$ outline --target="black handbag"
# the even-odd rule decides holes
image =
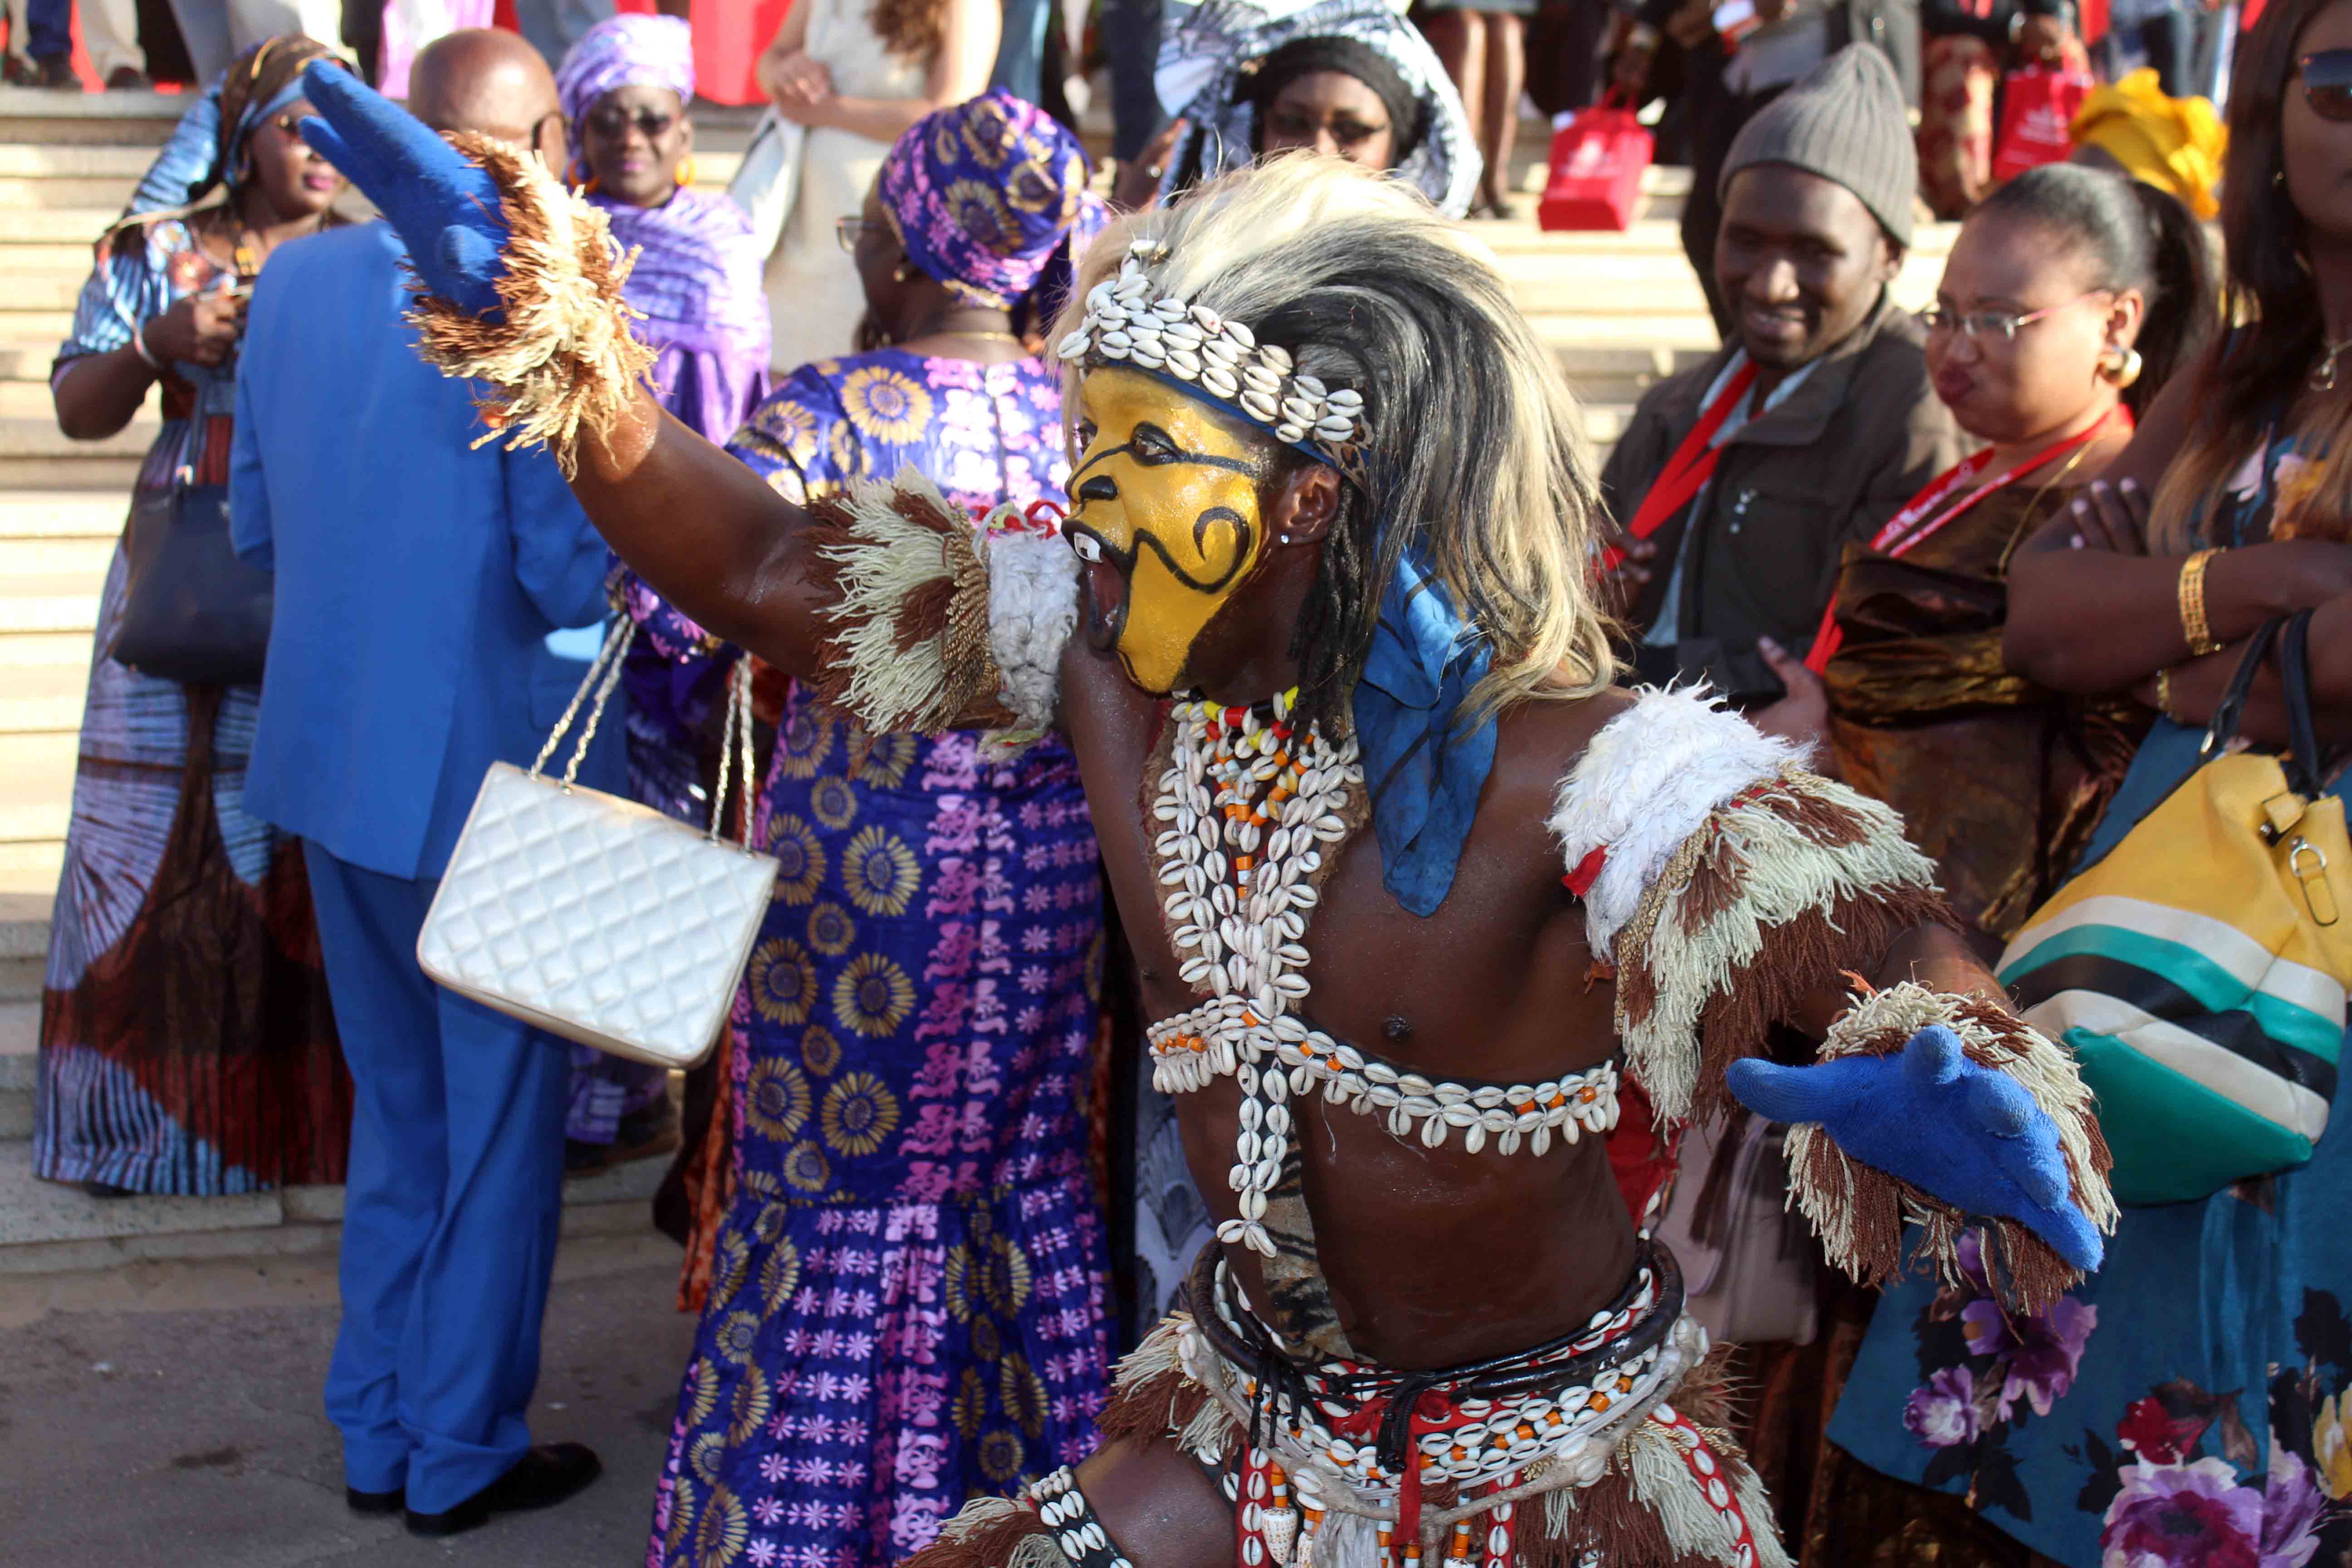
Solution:
[[[135,492],[126,534],[128,578],[124,608],[110,654],[115,660],[148,675],[190,684],[256,685],[262,676],[271,620],[272,574],[236,556],[231,541],[228,494],[226,485],[179,485]]]

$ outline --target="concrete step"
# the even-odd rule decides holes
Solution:
[[[0,1143],[31,1137],[33,1120],[34,1070],[43,955],[26,954],[0,957]]]
[[[297,1186],[268,1194],[212,1198],[125,1197],[102,1200],[32,1176],[30,1141],[0,1143],[0,1276],[39,1274],[111,1267],[136,1258],[312,1255],[332,1253],[339,1246],[343,1189],[333,1186]],[[598,1175],[566,1180],[562,1232],[566,1238],[642,1233],[650,1227],[648,1204],[667,1166],[665,1159],[637,1161]]]
[[[58,427],[53,412],[0,416],[0,458],[42,458],[86,460],[109,458],[142,458],[160,432],[160,415],[144,409],[123,430],[98,441],[78,441],[68,437]],[[44,389],[23,383],[0,384],[0,399],[13,399],[12,395],[33,392],[47,399]]]
[[[71,306],[62,309],[40,309],[20,308],[8,300],[0,300],[0,341],[19,351],[32,351],[42,356],[32,374],[35,379],[47,380],[49,363],[74,326]]]
[[[28,1139],[0,1144],[0,1257],[25,1244],[82,1241],[274,1227],[286,1223],[285,1205],[278,1192],[215,1197],[141,1196],[99,1200],[74,1187],[40,1181],[33,1175],[31,1144]]]
[[[0,340],[0,382],[35,384],[46,387],[59,344],[54,341],[25,335]]]
[[[20,323],[20,314],[72,312],[89,268],[85,265],[80,270],[12,272],[9,292],[9,315],[0,320],[14,339],[32,336],[31,322]],[[5,182],[0,182],[0,200],[5,200]],[[0,252],[0,259],[5,259],[5,252]]]
[[[21,491],[83,491],[110,496],[119,514],[127,510],[129,494],[136,481],[144,454],[144,447],[125,451],[71,449],[62,451],[11,455],[0,452],[0,494]]]
[[[18,672],[33,672],[59,668],[86,668],[91,655],[91,637],[86,632],[0,634],[0,679],[11,679]],[[0,921],[8,917],[0,911]]]
[[[0,961],[7,968],[8,994],[0,1000],[0,1154],[5,1154],[9,1140],[30,1138],[36,1082],[41,976],[46,957],[47,921],[40,921],[41,952],[14,953]]]
[[[87,536],[8,537],[4,510],[0,510],[0,582],[16,581],[27,577],[51,577],[78,574],[94,582],[101,582],[113,552],[114,540],[110,536]],[[0,498],[0,509],[5,509],[5,498]]]
[[[123,525],[128,500],[123,496],[99,490],[46,490],[20,489],[0,490],[0,541],[111,539],[119,535]]]
[[[0,902],[19,900],[37,900],[39,908],[45,912],[53,899],[62,867],[62,829],[54,837],[16,842],[0,841]],[[46,918],[45,914],[40,946],[46,950]]]
[[[118,179],[135,184],[155,160],[156,148],[143,145],[67,144],[26,138],[11,126],[9,141],[0,142],[0,178],[37,179]]]
[[[0,177],[0,211],[30,208],[104,208],[116,213],[127,203],[136,184],[135,172],[131,177]]]
[[[71,784],[78,750],[79,734],[68,730],[58,732],[0,735],[0,842],[30,843],[62,841],[70,807]]]
[[[0,264],[17,275],[53,275],[72,277],[78,281],[89,274],[95,261],[89,237],[22,243],[0,235]]]
[[[78,732],[82,715],[88,686],[88,668],[59,664],[12,668],[0,667],[0,735]]]
[[[0,132],[21,138],[46,141],[106,138],[149,146],[159,144],[193,100],[184,94],[152,91],[68,92],[0,84]]]
[[[0,247],[55,244],[79,246],[86,267],[94,258],[95,241],[120,217],[120,206],[94,205],[81,208],[61,206],[17,207],[0,211]]]
[[[87,633],[95,628],[100,585],[92,583],[85,574],[65,575],[37,575],[0,581],[0,634],[30,633]]]

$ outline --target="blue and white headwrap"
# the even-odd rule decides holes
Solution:
[[[1162,110],[1190,125],[1161,174],[1160,195],[1167,200],[1181,179],[1205,180],[1249,164],[1255,157],[1258,107],[1246,79],[1267,58],[1289,44],[1310,38],[1344,38],[1363,45],[1388,64],[1422,104],[1423,121],[1419,138],[1395,170],[1394,176],[1420,190],[1446,216],[1458,218],[1466,213],[1483,167],[1471,125],[1453,84],[1426,39],[1387,0],[1171,0],[1165,9],[1155,87]]]
[[[123,216],[129,217],[184,210],[196,204],[217,184],[237,185],[244,147],[255,129],[303,98],[302,69],[312,58],[344,58],[334,47],[302,35],[264,40],[240,55],[184,113],[139,183]]]

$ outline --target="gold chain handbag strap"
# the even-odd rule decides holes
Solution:
[[[583,703],[594,692],[588,721],[562,778],[562,787],[571,789],[598,728],[608,701],[620,678],[625,656],[635,635],[635,622],[624,615],[617,619],[572,697],[530,769],[530,776],[540,777],[574,721]]]
[[[637,628],[632,617],[619,616],[529,771],[531,777],[541,777],[576,719],[584,701],[590,703],[587,720],[562,777],[562,787],[570,792],[600,726],[608,702],[621,678],[627,651],[633,644]],[[732,778],[738,769],[747,799],[753,787],[751,660],[748,654],[740,656],[728,678],[728,701],[720,745],[719,767],[706,837],[714,843],[721,840]],[[739,843],[745,851],[751,850],[751,813],[747,806]]]
[[[730,788],[730,766],[740,753],[740,787],[746,798],[739,846],[748,853],[751,849],[752,803],[754,787],[752,743],[751,657],[747,653],[740,655],[728,679],[729,697],[719,752],[719,766],[707,838],[715,843],[722,840],[725,808]]]

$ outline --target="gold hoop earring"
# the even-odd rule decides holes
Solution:
[[[2110,344],[2108,351],[2100,355],[2099,374],[2120,390],[2130,387],[2139,379],[2144,368],[2144,358],[2137,349]]]
[[[696,183],[697,166],[694,157],[689,156],[681,160],[675,172],[675,184],[681,187],[690,187]]]

